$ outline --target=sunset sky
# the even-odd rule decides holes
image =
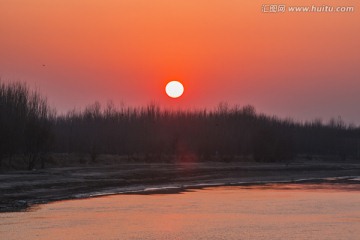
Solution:
[[[165,107],[184,108],[214,107],[220,102],[243,105],[251,104],[260,112],[303,120],[321,118],[325,121],[341,115],[346,122],[360,123],[360,1],[329,1],[316,0],[308,1],[248,0],[55,0],[0,0],[0,76],[3,81],[26,81],[30,87],[39,90],[60,113],[76,107],[80,108],[97,100],[104,103],[112,99],[116,106],[122,103],[133,106],[143,105],[154,101]],[[261,12],[263,4],[283,4],[287,6],[355,6],[354,13],[296,13],[292,12],[278,13],[265,13]],[[184,84],[185,94],[176,100],[165,95],[165,84],[172,80],[179,80]]]

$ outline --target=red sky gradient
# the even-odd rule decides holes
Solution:
[[[186,108],[201,107],[212,108],[222,101],[241,105],[250,104],[255,106],[258,111],[303,120],[319,117],[325,120],[340,115],[348,122],[360,123],[360,1],[330,1],[315,0],[309,1],[229,0],[76,0],[0,0],[0,76],[3,81],[25,81],[30,87],[39,89],[60,112],[82,107],[95,101],[105,102],[111,99],[116,105],[122,102],[131,106],[144,105],[152,101],[158,102],[161,106]],[[261,13],[262,4],[279,4],[294,6],[328,5],[335,6],[354,6],[356,11],[349,13]],[[166,96],[164,90],[166,83],[171,80],[178,80],[184,83],[186,93],[180,98],[175,100]]]

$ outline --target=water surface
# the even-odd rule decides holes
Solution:
[[[347,190],[341,187],[309,185],[286,185],[282,184],[263,187],[217,187],[175,194],[137,195],[117,195],[87,199],[62,201],[38,206],[27,212],[7,213],[0,214],[0,239],[146,239],[238,239],[357,239],[360,235],[360,192],[356,190]]]

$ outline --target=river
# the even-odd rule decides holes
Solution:
[[[36,206],[25,212],[0,213],[0,239],[28,239],[132,239],[153,240],[177,239],[182,240],[197,239],[224,239],[228,240],[249,239],[335,239],[358,239],[360,235],[360,190],[349,190],[345,187],[328,185],[272,184],[272,185],[247,187],[241,186],[214,187],[197,190],[193,190],[175,194],[131,195],[115,195],[84,199],[60,201]]]

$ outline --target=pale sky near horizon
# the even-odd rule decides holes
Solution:
[[[111,100],[117,105],[123,103],[134,106],[144,105],[154,101],[165,107],[184,108],[204,107],[213,108],[220,102],[243,105],[251,104],[260,112],[302,120],[321,118],[325,121],[340,115],[345,121],[360,124],[360,111],[358,105],[360,101],[360,2],[353,0],[288,0],[284,1],[256,0],[245,1],[241,0],[98,0],[0,0],[0,78],[4,81],[22,81],[37,89],[48,98],[50,104],[62,112],[72,109],[83,107],[96,101],[104,102]],[[263,4],[284,4],[288,6],[354,6],[354,12],[295,13],[287,11],[283,13],[262,13]],[[166,96],[164,90],[166,82],[179,79],[185,85],[185,94],[176,101]]]

